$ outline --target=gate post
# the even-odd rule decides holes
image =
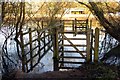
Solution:
[[[57,28],[54,28],[53,31],[53,53],[54,51],[53,58],[53,66],[54,64],[53,68],[54,66],[54,71],[58,71],[59,70],[58,65],[58,54],[59,56],[58,51],[58,32]]]
[[[87,52],[87,62],[90,62],[90,49],[91,45],[90,40],[90,33],[91,31],[88,27],[86,38],[87,36],[87,41],[86,39],[87,43],[86,41],[87,45],[87,50],[86,48]]]
[[[94,62],[98,62],[98,57],[99,45],[99,28],[96,28],[95,31],[95,39],[94,50],[95,50],[94,53]]]

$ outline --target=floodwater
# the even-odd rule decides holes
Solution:
[[[40,73],[49,71],[53,71],[53,55],[51,51],[49,51],[41,60],[40,62],[35,68],[32,72],[36,73]],[[16,53],[17,53],[16,46],[16,41],[15,43],[14,39],[8,39],[8,46],[7,44],[8,51],[10,54],[8,55],[12,57],[11,58],[14,62],[15,60],[16,65],[17,64],[19,65],[16,67],[20,68],[21,66],[21,64]],[[0,52],[2,47],[4,40],[5,42],[5,38],[3,34],[2,33],[1,31],[0,34]],[[83,38],[87,37],[84,35],[79,35],[73,36],[73,34],[66,34],[65,36],[69,37],[70,38],[76,37],[77,38],[82,37]],[[84,40],[78,41],[80,40],[76,41],[78,40],[72,42],[75,44],[79,44],[77,43],[86,44],[86,41]],[[64,49],[68,50],[68,49],[72,50],[74,48],[68,47]],[[80,50],[86,50],[86,48],[82,47],[81,46]],[[68,41],[64,41],[65,44],[69,44],[69,42]],[[99,38],[101,39],[104,37],[102,36]],[[77,53],[76,56],[79,56]],[[76,65],[74,66],[78,66],[80,65]],[[28,36],[25,37],[28,38]],[[71,55],[70,53],[69,55]]]

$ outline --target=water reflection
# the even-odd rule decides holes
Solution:
[[[53,71],[53,54],[50,50],[40,61],[40,63],[34,68],[32,72],[36,73],[40,73],[48,71]],[[9,55],[14,62],[19,66],[16,67],[21,68],[21,63],[18,57],[16,47],[16,43],[12,37],[7,41],[8,43],[7,47],[8,49]],[[73,34],[65,34],[65,36],[67,36],[69,38],[74,38],[72,37],[77,38],[86,38],[86,35],[79,35],[73,36]],[[84,40],[76,40],[71,42],[73,42],[73,44],[78,44],[78,43],[82,45],[86,45],[86,41]],[[86,60],[82,59],[64,59],[67,61],[80,62],[78,61],[83,62]],[[0,45],[3,45],[3,43],[5,40],[4,34],[3,36],[0,31]],[[80,56],[80,54],[78,53],[75,54],[74,52],[74,54],[68,53],[64,55],[67,56]],[[65,66],[77,67],[81,65],[79,64],[65,64]],[[76,50],[72,47],[65,47],[64,50]],[[28,36],[27,34],[24,38],[25,44],[26,42],[27,41],[28,41],[29,34]],[[80,50],[85,51],[86,49],[86,47],[78,47]],[[65,40],[64,42],[65,44],[69,44],[69,42]],[[104,35],[102,35],[101,34],[100,39],[103,39]]]

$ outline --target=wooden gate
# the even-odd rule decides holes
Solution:
[[[88,24],[88,20],[77,20],[75,19],[74,21],[72,20],[73,21],[67,20],[66,23],[64,19],[64,21],[65,25],[64,23],[64,28],[65,28],[68,21],[69,25],[71,21],[72,22],[71,25],[71,29],[67,30],[60,31],[59,33],[61,33],[61,38],[60,36],[59,40],[62,40],[61,43],[58,44],[60,48],[59,50],[59,54],[58,69],[71,69],[78,68],[78,66],[87,62],[92,62],[93,58],[92,59],[92,55],[94,55],[94,60],[98,60],[99,59],[95,57],[98,57],[98,45],[99,37],[98,37],[99,35],[98,28],[96,32],[96,38],[93,34],[93,31]],[[98,41],[94,43],[96,44],[94,46],[93,44],[93,40]],[[93,48],[96,47],[96,49]],[[95,54],[93,52],[94,50]]]
[[[46,53],[50,50],[51,50],[52,44],[52,37],[49,32],[50,29],[44,29],[42,30],[28,28],[30,29],[26,32],[24,31],[25,30],[21,31],[20,35],[20,39],[18,41],[20,42],[18,42],[20,46],[19,52],[20,50],[21,54],[19,54],[21,57],[22,65],[22,69],[24,72],[28,72],[32,71],[34,67],[38,64],[39,64],[40,61]]]
[[[17,40],[18,46],[18,52],[20,59],[21,57],[22,67],[22,71],[25,72],[29,72],[33,70],[33,68],[34,68],[38,65],[40,61],[45,55],[46,54],[51,50],[53,54],[53,57],[56,56],[55,49],[56,51],[56,47],[54,42],[56,41],[54,34],[55,35],[56,35],[56,31],[53,31],[57,28],[61,29],[62,25],[61,27],[61,24],[57,24],[56,26],[56,24],[51,27],[44,27],[46,26],[46,22],[44,26],[42,21],[41,24],[42,22],[42,27],[43,29],[30,28],[26,30],[24,29],[22,29],[19,33],[18,31],[19,36]]]
[[[81,63],[82,64],[86,62],[87,58],[86,53],[88,52],[85,50],[80,50],[81,47],[82,49],[82,47],[87,49],[86,46],[87,48],[87,44],[82,44],[80,42],[81,40],[85,42],[86,43],[87,39],[87,27],[88,23],[85,22],[87,22],[86,20],[84,21],[78,20],[80,21],[76,20],[70,20],[72,21],[68,20],[70,21],[67,20],[65,21],[64,19],[64,28],[68,26],[70,29],[70,23],[71,21],[71,29],[67,30],[67,29],[60,32],[61,33],[61,37],[58,39],[63,41],[61,42],[63,43],[59,43],[60,48],[61,47],[59,51],[59,69],[71,69],[75,68],[75,66],[79,64],[79,67]],[[86,37],[77,37],[77,35],[83,35]],[[77,43],[75,42],[78,41]],[[69,48],[71,49],[68,49]]]
[[[100,30],[96,29],[96,36],[93,36],[93,35],[92,31],[89,27],[88,25],[88,21],[86,20],[81,22],[81,20],[77,21],[78,20],[74,20],[70,21],[72,22],[71,30],[64,30],[66,26],[64,23],[66,22],[64,21],[60,21],[60,23],[52,27],[48,27],[41,30],[37,29],[33,28],[35,29],[28,28],[30,29],[26,31],[22,30],[19,33],[19,37],[17,40],[17,42],[20,48],[18,52],[19,52],[19,56],[21,57],[22,65],[22,69],[24,72],[28,72],[32,71],[35,66],[39,64],[40,61],[44,56],[50,49],[53,53],[53,64],[54,70],[65,69],[70,69],[77,68],[81,64],[91,61],[92,61],[92,55],[93,55],[95,55],[94,60],[97,61],[98,59],[98,51],[99,31]],[[95,38],[95,44],[93,47],[93,37]],[[75,66],[67,66],[70,64],[75,64]],[[85,42],[83,43],[87,43],[85,44],[80,44],[83,42],[80,42],[81,40]],[[73,48],[67,51],[67,47]],[[66,34],[72,35],[72,37],[70,37]],[[79,41],[77,44],[73,43],[77,41]],[[81,50],[81,48],[86,48],[83,50]],[[92,52],[92,50],[94,50],[94,54]],[[84,37],[80,36],[82,35],[86,37]],[[69,53],[71,55],[66,55]],[[24,39],[27,38],[27,40]],[[78,58],[79,60],[79,61],[77,60]],[[67,42],[68,44],[65,43]],[[86,22],[86,26],[85,24]],[[78,36],[80,37],[77,37]],[[76,54],[78,55],[75,55]],[[77,64],[77,67],[76,66]]]

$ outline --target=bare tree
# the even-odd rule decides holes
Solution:
[[[22,48],[22,45],[20,45],[21,41],[20,43],[19,37],[21,36],[21,31],[22,31],[24,26],[27,24],[31,23],[31,22],[35,24],[33,25],[37,24],[37,28],[38,26],[41,30],[42,29],[40,24],[39,24],[42,20],[46,20],[47,22],[47,27],[48,27],[52,26],[51,27],[60,20],[65,13],[65,10],[69,8],[67,7],[70,7],[70,3],[54,2],[56,3],[46,3],[44,2],[38,5],[38,9],[35,10],[37,11],[33,11],[31,10],[33,9],[29,8],[29,10],[26,10],[29,4],[30,7],[32,6],[32,5],[26,2],[17,2],[13,3],[15,2],[6,3],[8,2],[3,2],[2,7],[2,21],[1,28],[2,26],[1,31],[2,33],[5,37],[5,41],[2,49],[3,51],[2,50],[3,55],[2,55],[3,57],[4,69],[6,73],[9,72],[9,66],[10,65],[6,64],[11,62],[16,65],[17,65],[16,62],[13,61],[8,54],[8,49],[7,51],[8,42],[7,44],[8,39],[9,39],[13,36],[15,36],[14,39],[15,40],[17,44],[16,43],[17,49],[17,54],[18,60],[21,60],[21,64],[23,60],[22,57],[27,57],[23,55],[22,55],[20,48]],[[39,15],[37,14],[41,15],[40,17],[39,17],[35,15]],[[42,15],[43,13],[45,15]],[[29,27],[28,25],[27,27]],[[24,69],[23,71],[25,71]]]
[[[76,1],[81,4],[86,6],[95,16],[99,22],[105,29],[108,34],[109,34],[119,42],[120,42],[120,18],[119,20],[120,16],[120,15],[115,14],[118,12],[120,12],[119,5],[120,7],[120,3],[116,2],[113,3],[109,2],[105,3],[107,2],[100,3],[102,2],[95,2],[91,0],[92,1],[87,4],[82,2],[81,2],[77,0]],[[112,57],[114,57],[112,60],[116,62],[116,61],[119,62],[120,56],[117,55],[120,55],[119,50],[120,47],[119,44],[117,46],[106,53],[102,59],[102,60],[106,60],[105,61],[111,58]],[[114,59],[116,60],[113,60]]]
[[[24,14],[22,18],[21,15],[22,17],[22,11],[23,11],[25,10],[21,7],[23,6],[22,3],[8,3],[2,2],[2,22],[0,31],[1,31],[5,38],[4,45],[3,43],[2,49],[2,53],[3,67],[5,73],[12,71],[9,69],[11,68],[12,70],[12,67],[9,66],[11,66],[11,62],[16,66],[17,66],[16,62],[13,61],[9,55],[10,55],[7,48],[8,48],[8,44],[9,46],[8,41],[9,39],[13,39],[13,38],[15,31],[17,32],[16,35],[15,39],[19,36],[18,31],[19,28],[19,32],[22,28],[22,24],[24,20]],[[20,56],[19,57],[20,59]]]
[[[113,13],[119,12],[118,6],[119,8],[119,3],[114,3],[116,6],[116,8],[112,8],[110,4],[109,6],[109,3],[103,3],[97,2],[99,3],[95,2],[89,2],[89,4],[84,3],[82,2],[78,2],[80,1],[76,0],[77,2],[84,5],[89,8],[89,9],[95,16],[99,21],[102,26],[106,29],[107,33],[108,33],[113,37],[120,42],[119,26],[120,25],[119,20],[119,16],[115,16],[114,14],[112,15],[111,16],[110,12],[112,13],[115,12]]]

